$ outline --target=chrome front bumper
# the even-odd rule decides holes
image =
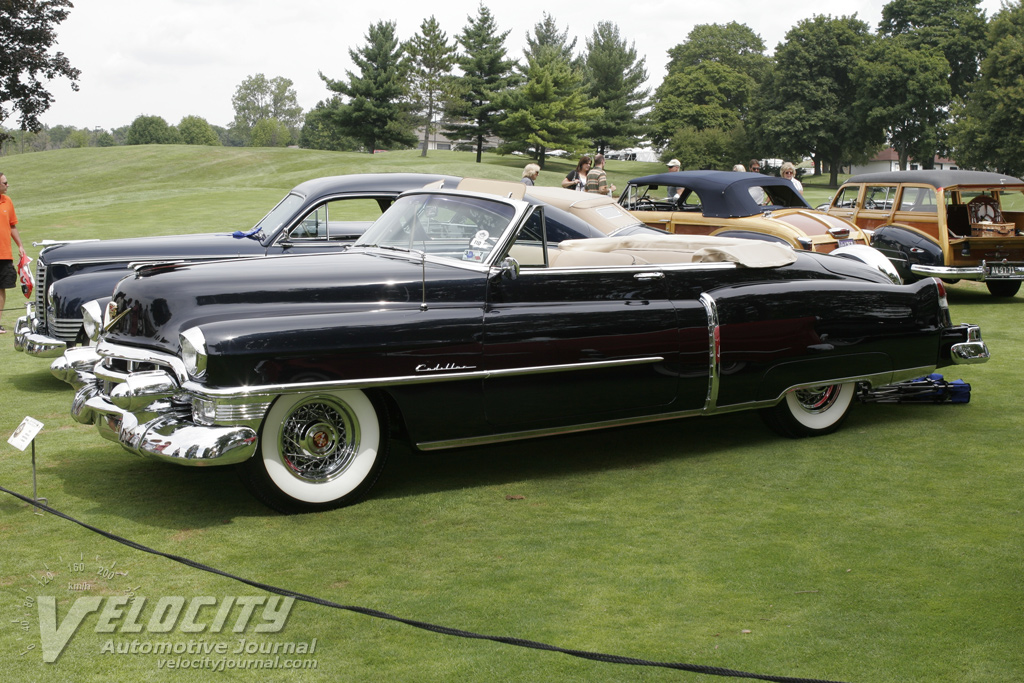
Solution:
[[[67,342],[47,335],[37,333],[39,323],[32,304],[28,304],[25,315],[18,318],[15,325],[14,338],[14,344],[15,350],[20,351],[32,356],[43,358],[55,358],[61,356],[68,349]]]
[[[94,366],[101,359],[94,346],[84,346],[68,349],[58,358],[51,363],[50,370],[55,377],[69,384],[76,389],[95,383]]]
[[[229,465],[243,462],[255,454],[258,442],[256,430],[246,426],[208,426],[196,424],[186,415],[174,410],[169,401],[158,401],[148,406],[145,413],[134,413],[119,408],[104,397],[97,384],[79,388],[72,405],[71,416],[82,424],[95,424],[101,436],[117,443],[133,454],[182,465],[193,466]]]

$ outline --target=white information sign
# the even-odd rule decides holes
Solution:
[[[43,427],[43,423],[31,417],[25,417],[25,418],[9,439],[8,443],[22,451],[24,451]]]

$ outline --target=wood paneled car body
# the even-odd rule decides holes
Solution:
[[[834,431],[848,412],[857,384],[886,385],[953,363],[983,361],[989,356],[976,326],[952,324],[939,280],[899,286],[864,263],[751,240],[659,234],[644,227],[630,235],[558,241],[548,218],[559,208],[598,224],[633,220],[613,199],[552,188],[526,189],[520,184],[465,180],[458,189],[408,191],[345,253],[149,267],[119,282],[106,317],[93,378],[76,393],[71,415],[134,453],[184,465],[240,464],[241,479],[256,496],[280,511],[324,510],[354,502],[367,493],[381,471],[392,435],[402,435],[420,450],[440,449],[728,411],[760,409],[771,427],[794,437]]]
[[[827,210],[831,215],[852,221],[862,228],[872,231],[871,245],[887,256],[905,281],[926,277],[939,277],[949,281],[964,279],[984,281],[992,295],[1003,297],[1015,296],[1024,280],[1024,180],[998,173],[954,170],[921,170],[863,174],[852,177],[840,187]]]

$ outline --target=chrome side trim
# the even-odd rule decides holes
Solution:
[[[684,418],[704,414],[703,410],[691,410],[647,416],[581,424],[564,427],[539,429],[458,439],[417,443],[416,446],[421,450],[428,451],[482,445],[557,435],[597,430],[608,428],[633,425]]]
[[[165,353],[127,347],[101,342],[97,349],[101,356],[123,359],[128,361],[160,365],[170,368],[177,377],[183,390],[200,397],[211,399],[300,393],[311,390],[356,389],[437,382],[458,381],[562,372],[568,372],[658,363],[665,360],[660,356],[543,366],[535,366],[497,370],[485,370],[462,373],[443,373],[424,375],[412,375],[333,381],[249,386],[214,389],[189,379],[180,358]],[[123,381],[121,373],[97,366],[97,376],[114,382]]]
[[[520,431],[458,439],[423,442],[416,443],[417,448],[427,451],[483,445],[557,435],[686,418],[697,416],[723,414],[747,410],[772,407],[782,400],[787,393],[801,388],[850,382],[866,382],[873,386],[885,385],[926,375],[935,370],[935,365],[899,371],[832,379],[795,385],[786,389],[775,398],[763,401],[750,402],[705,410],[691,410],[573,425],[562,427]]]
[[[719,328],[719,319],[717,309],[717,304],[713,297],[706,293],[701,293],[700,301],[707,313],[708,323],[709,371],[709,382],[704,411],[709,412],[716,410],[721,377],[720,356],[719,349],[720,345]]]

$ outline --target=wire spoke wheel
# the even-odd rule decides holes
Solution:
[[[386,411],[380,410],[362,391],[348,390],[279,396],[268,412],[260,431],[260,452],[241,465],[240,475],[244,484],[255,496],[272,508],[287,513],[327,510],[352,504],[364,497],[378,478],[386,459],[389,441]]]
[[[852,405],[856,387],[855,383],[850,382],[842,384],[822,385],[802,388],[791,391],[774,407],[762,410],[760,414],[768,426],[782,435],[794,438],[824,435],[835,431],[846,417]]]
[[[296,407],[287,418],[281,429],[279,448],[283,461],[295,476],[314,482],[327,481],[345,471],[357,453],[359,442],[358,424],[347,406],[335,400],[325,400],[321,397],[314,397]]]

